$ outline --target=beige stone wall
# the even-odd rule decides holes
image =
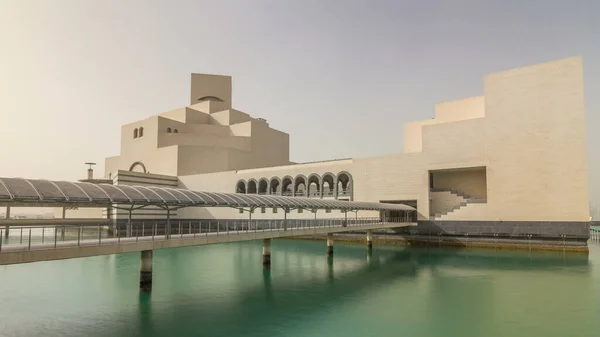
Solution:
[[[248,114],[231,108],[231,77],[222,76],[193,74],[192,79],[192,105],[184,108],[170,111],[122,127],[120,155],[106,159],[106,175],[119,170],[128,170],[134,162],[142,162],[149,172],[171,175],[186,175],[289,164],[289,134],[270,128],[266,121],[252,118]],[[134,130],[144,129],[142,137],[134,138]],[[210,98],[197,101],[196,95],[200,98],[210,96]],[[225,102],[215,101],[220,99]]]
[[[251,179],[258,181],[262,178],[269,180],[274,177],[283,178],[287,176],[294,178],[298,176],[307,177],[312,174],[316,174],[321,177],[327,173],[338,174],[342,172],[348,172],[352,174],[354,200],[371,201],[394,200],[418,200],[421,219],[428,219],[428,203],[427,172],[422,169],[425,165],[424,157],[420,154],[402,155],[352,160],[344,160],[315,163],[300,164],[259,169],[254,169],[185,176],[180,176],[181,187],[206,191],[235,192],[236,183],[240,180],[247,181]],[[247,217],[247,214],[238,214],[236,210],[218,209],[208,209],[209,213],[216,217]],[[264,218],[283,217],[282,210],[275,213],[268,208],[265,214],[256,211],[252,218]],[[311,218],[315,215],[306,210],[300,213],[296,210],[291,213],[295,218]],[[338,211],[327,213],[320,211],[317,217],[331,217],[340,218],[345,216]],[[360,216],[378,216],[377,212],[365,212],[360,212]],[[193,217],[196,211],[191,209],[180,214]]]
[[[432,171],[433,177],[433,185],[435,189],[448,189],[460,192],[472,198],[483,200],[487,199],[487,185],[485,168],[477,168],[473,169],[463,169],[444,171]]]
[[[485,96],[479,96],[460,100],[440,103],[435,105],[435,120],[440,123],[445,122],[460,121],[475,118],[480,118],[485,116]]]
[[[492,209],[490,213],[501,219],[514,220],[588,221],[589,217],[587,160],[586,151],[585,112],[583,90],[582,61],[580,57],[563,60],[489,75],[485,77],[486,117],[488,121],[487,143],[488,171],[488,201]]]
[[[409,153],[422,152],[423,150],[422,146],[423,132],[423,127],[427,125],[437,124],[438,122],[434,119],[430,119],[430,120],[411,122],[404,125],[404,153]]]
[[[232,78],[229,76],[202,74],[191,74],[191,83],[190,104],[193,105],[198,103],[200,98],[208,96],[218,97],[219,99],[223,100],[222,105],[219,110],[223,110],[231,108],[232,102]]]
[[[585,116],[581,58],[572,58],[485,76],[484,96],[436,104],[434,119],[411,123],[405,126],[405,153],[400,155],[289,165],[289,135],[269,127],[267,123],[230,108],[220,112],[213,110],[220,105],[213,102],[205,102],[161,116],[170,118],[153,118],[123,127],[124,142],[121,157],[107,159],[107,168],[125,167],[135,160],[141,160],[162,173],[179,175],[181,186],[197,190],[235,192],[236,181],[302,175],[348,172],[352,175],[354,201],[417,200],[420,220],[428,219],[430,214],[429,171],[436,172],[434,187],[457,189],[475,198],[487,200],[487,203],[470,204],[447,215],[451,220],[555,221],[588,221],[587,163],[585,137]],[[179,217],[248,217],[230,209],[191,209],[180,211]],[[170,135],[161,143],[161,131],[152,134],[151,127],[163,128],[165,123],[179,123],[182,135]],[[134,126],[148,124],[144,139],[138,142],[129,139]],[[267,210],[264,214],[259,211],[252,216],[275,218],[284,215]],[[312,213],[293,211],[294,217],[314,218]],[[191,124],[189,110],[199,111]],[[243,141],[237,143],[237,139],[250,139],[249,149]],[[219,128],[211,132],[198,126]],[[321,215],[330,217],[343,215],[328,213]]]
[[[437,216],[446,213],[450,212],[459,207],[468,201],[463,197],[453,193],[444,191],[437,192],[430,192],[430,216]]]
[[[404,125],[404,153],[423,152],[423,134],[426,126],[468,120],[468,119],[481,118],[485,116],[485,100],[482,95],[481,97],[474,97],[466,99],[442,103],[435,105],[435,118],[421,121],[411,122]]]
[[[177,175],[178,155],[178,146],[172,146],[154,150],[154,151],[136,153],[132,153],[126,156],[122,156],[110,157],[105,160],[105,179],[110,174],[114,175],[118,170],[129,170],[132,164],[136,162],[142,162],[149,173],[157,173],[169,175]]]

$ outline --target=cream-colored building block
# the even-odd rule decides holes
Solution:
[[[231,78],[227,76],[192,74],[191,105],[181,109],[174,110],[133,123],[122,126],[120,155],[106,159],[106,177],[120,170],[127,170],[156,173],[177,176],[289,164],[289,135],[271,128],[265,120],[252,118],[248,114],[231,108]]]
[[[589,218],[584,96],[583,98],[582,59],[577,57],[487,75],[484,79],[484,96],[436,104],[434,118],[405,125],[404,153],[388,156],[297,164],[289,162],[289,135],[270,127],[267,122],[231,108],[231,77],[211,75],[192,75],[191,106],[123,126],[121,155],[106,159],[107,174],[139,167],[142,162],[146,171],[178,177],[179,186],[197,190],[246,193],[303,195],[308,197],[379,202],[401,202],[417,206],[420,220],[428,220],[437,213],[449,212],[434,220],[509,222],[534,221],[586,222]],[[248,213],[230,209],[184,209],[177,212],[179,218],[227,218],[248,217]],[[282,210],[256,209],[252,218],[283,218]],[[292,210],[293,217],[308,218],[316,216],[309,210]],[[340,213],[319,211],[318,217],[342,217]],[[143,136],[138,135],[143,126]]]

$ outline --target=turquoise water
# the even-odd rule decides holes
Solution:
[[[334,260],[327,260],[324,242],[292,241],[273,241],[272,269],[264,272],[261,265],[261,242],[250,242],[154,251],[154,287],[151,295],[138,292],[139,253],[77,259],[0,267],[0,336],[290,336],[342,336],[346,337],[389,336],[531,336],[600,336],[600,247],[592,242],[590,256],[576,254],[443,249],[436,248],[376,247],[370,257],[363,246],[336,243]]]

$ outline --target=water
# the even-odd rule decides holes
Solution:
[[[369,258],[364,246],[336,244],[334,261],[326,259],[324,242],[292,241],[273,241],[272,271],[262,271],[261,242],[250,242],[154,251],[154,287],[151,295],[138,292],[139,253],[77,259],[0,267],[0,336],[246,336],[342,336],[346,337],[389,336],[527,336],[531,337],[600,336],[600,247],[592,242],[590,255],[496,251],[492,250],[420,249],[401,247],[376,247]]]

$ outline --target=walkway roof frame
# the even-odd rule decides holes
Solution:
[[[0,178],[0,205],[6,206],[23,207],[51,206],[58,207],[106,207],[114,205],[129,205],[133,207],[157,206],[165,208],[202,207],[224,207],[243,208],[276,207],[286,209],[336,209],[344,211],[372,210],[387,211],[417,211],[409,205],[367,202],[345,201],[297,197],[289,197],[269,195],[208,192],[194,191],[186,189],[150,186],[95,184],[84,182],[53,181],[37,179],[9,178]]]

